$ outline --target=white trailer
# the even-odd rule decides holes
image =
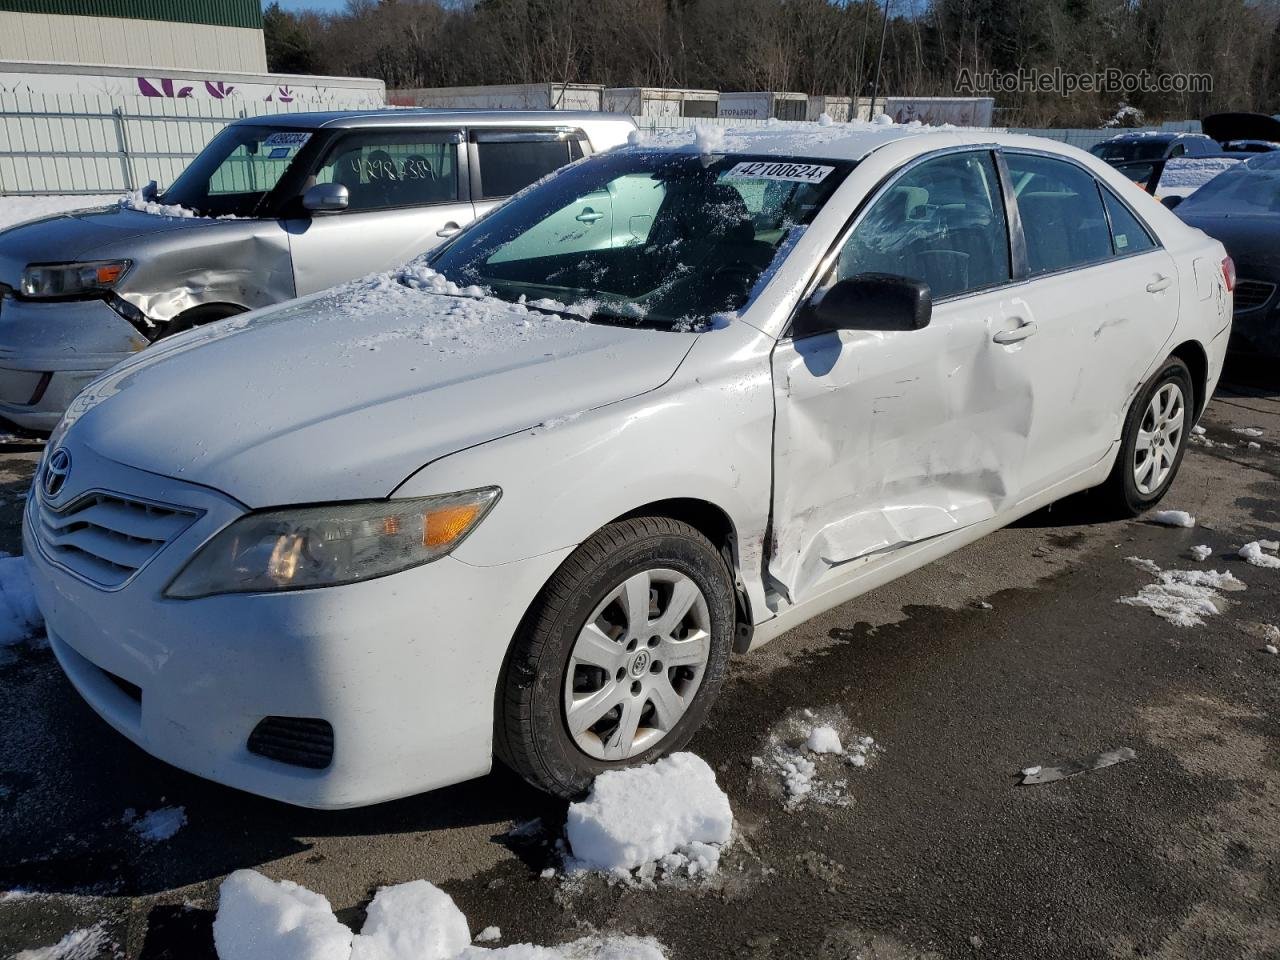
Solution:
[[[70,95],[114,99],[129,97],[155,101],[219,101],[249,105],[258,103],[293,104],[292,109],[363,109],[385,106],[385,85],[381,79],[274,74],[258,74],[149,67],[13,61],[0,61],[0,93],[41,97]],[[251,108],[250,114],[263,111]]]
[[[883,111],[896,122],[905,123],[916,121],[931,125],[950,124],[967,127],[992,127],[994,107],[994,98],[896,97],[885,97]]]
[[[605,88],[603,95],[603,106],[606,111],[640,117],[679,117],[716,118],[720,95],[718,91],[670,88],[636,87]]]
[[[808,96],[802,93],[769,91],[765,92],[722,92],[719,97],[719,107],[717,116],[727,118],[761,120],[773,119],[802,121],[806,119],[808,108]]]
[[[388,96],[392,105],[460,109],[525,109],[602,111],[604,86],[600,85],[561,83],[518,84],[402,89],[391,91]]]

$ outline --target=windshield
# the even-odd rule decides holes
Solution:
[[[1184,211],[1208,214],[1243,215],[1261,214],[1268,215],[1280,214],[1280,153],[1261,154],[1246,163],[1239,164],[1215,177],[1188,197],[1178,208],[1181,215]]]
[[[1119,141],[1105,141],[1094,146],[1091,151],[1096,156],[1109,162],[1116,162],[1138,160],[1153,160],[1163,158],[1168,148],[1168,141],[1156,138],[1144,138]]]
[[[265,197],[278,183],[312,135],[312,131],[257,125],[233,125],[226,128],[211,141],[159,199],[161,203],[179,205],[204,216],[254,217]]]
[[[633,151],[600,156],[572,166],[497,209],[431,257],[431,267],[461,287],[479,286],[508,301],[548,301],[552,306],[597,322],[626,322],[666,329],[687,329],[709,321],[715,313],[740,309],[792,230],[808,224],[853,164],[770,157],[716,156]]]

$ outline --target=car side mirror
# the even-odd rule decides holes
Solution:
[[[1168,209],[1173,210],[1182,203],[1185,197],[1180,195],[1169,195],[1161,198],[1161,203]]]
[[[345,185],[331,182],[314,184],[305,191],[302,197],[302,206],[307,210],[313,212],[329,212],[345,210],[349,205],[349,190]]]
[[[876,331],[904,331],[922,329],[930,323],[933,297],[927,283],[898,275],[879,273],[864,273],[838,282],[809,301],[800,312],[794,324],[793,336],[797,338],[842,329]]]

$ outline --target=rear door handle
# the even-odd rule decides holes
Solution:
[[[1146,285],[1147,292],[1152,293],[1158,293],[1168,288],[1172,282],[1172,278],[1164,275],[1158,275],[1154,280]]]
[[[1026,339],[1036,333],[1038,329],[1037,323],[1033,321],[1026,321],[1021,323],[1015,328],[998,332],[993,337],[994,342],[1004,345],[1016,343]]]
[[[456,222],[450,221],[443,225],[436,233],[437,237],[448,238],[460,232],[461,228]]]
[[[604,218],[604,214],[600,212],[594,211],[591,207],[587,207],[575,218],[580,222],[587,224],[593,224]]]

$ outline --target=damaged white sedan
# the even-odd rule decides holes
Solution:
[[[155,756],[201,776],[299,805],[330,808],[375,803],[485,774],[496,754],[541,789],[574,796],[605,768],[648,761],[685,744],[708,714],[734,650],[744,650],[1068,494],[1097,486],[1105,508],[1138,513],[1164,496],[1219,374],[1231,320],[1232,267],[1220,244],[1187,227],[1102,162],[1065,145],[1019,136],[859,125],[729,134],[707,154],[688,141],[632,146],[578,163],[529,189],[405,270],[177,335],[107,374],[78,398],[52,438],[26,506],[25,545],[53,650],[76,688],[110,724]]]

